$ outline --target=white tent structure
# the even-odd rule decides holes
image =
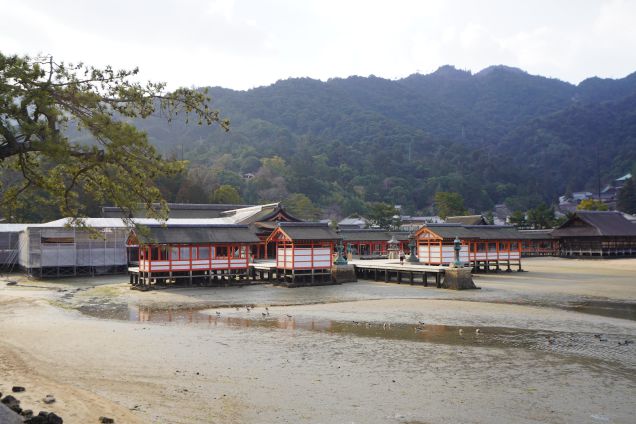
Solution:
[[[85,229],[66,226],[68,220],[60,220],[42,224],[30,224],[20,233],[19,252],[19,266],[30,275],[38,277],[56,277],[109,274],[125,272],[128,264],[126,252],[126,242],[128,230],[121,219],[102,219],[101,222],[86,223],[94,228],[92,232]]]

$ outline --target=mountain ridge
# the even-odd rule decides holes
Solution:
[[[211,172],[213,184],[231,182],[249,202],[279,200],[270,197],[273,182],[260,181],[258,186],[241,178],[242,172],[263,173],[262,159],[280,156],[289,167],[275,193],[283,197],[292,193],[303,193],[322,208],[348,213],[359,206],[379,201],[402,204],[410,211],[427,211],[435,191],[457,191],[463,195],[468,206],[475,210],[485,210],[500,202],[506,202],[520,208],[542,201],[550,202],[567,188],[582,189],[597,184],[596,170],[582,169],[580,165],[591,167],[590,152],[601,148],[601,179],[610,180],[615,174],[628,171],[636,159],[636,148],[632,149],[636,104],[629,99],[636,94],[636,73],[617,79],[588,78],[577,85],[528,73],[516,68],[494,65],[475,74],[447,65],[428,75],[414,74],[398,80],[355,76],[324,81],[308,78],[282,79],[271,85],[242,91],[210,86],[212,106],[233,122],[230,135],[213,128],[186,126],[177,121],[169,126],[158,120],[136,121],[161,152],[174,154],[175,145],[182,145],[183,155],[199,173]]]

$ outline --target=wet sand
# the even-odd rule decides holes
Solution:
[[[22,407],[55,411],[69,423],[95,423],[100,415],[113,416],[117,422],[198,423],[286,422],[291,423],[606,423],[631,423],[636,412],[636,345],[623,345],[624,340],[636,340],[636,320],[631,316],[636,299],[636,260],[580,261],[544,258],[525,261],[526,273],[503,273],[477,276],[476,281],[482,291],[456,292],[414,286],[366,282],[327,287],[284,289],[265,285],[219,289],[199,288],[166,290],[143,293],[128,290],[124,277],[55,281],[19,281],[18,286],[8,287],[0,280],[0,392],[7,393],[12,385],[26,385]],[[58,403],[44,406],[39,399],[50,393],[55,395]],[[249,313],[244,305],[255,306]]]

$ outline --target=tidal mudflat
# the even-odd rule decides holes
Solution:
[[[196,288],[161,290],[142,293],[129,290],[124,276],[82,280],[33,281],[14,275],[5,278],[19,283],[10,287],[0,280],[0,392],[6,393],[12,385],[25,386],[22,405],[33,410],[44,409],[41,398],[52,392],[58,401],[47,408],[71,423],[97,422],[99,416],[110,416],[120,423],[279,423],[631,423],[636,412],[636,346],[629,341],[636,341],[636,260],[569,260],[541,258],[524,261],[526,272],[479,275],[474,279],[481,290],[461,292],[367,281],[336,286],[288,289],[259,285],[237,288]]]

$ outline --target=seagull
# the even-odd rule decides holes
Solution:
[[[383,323],[383,329],[386,329],[387,328],[387,324],[385,323]]]
[[[218,311],[216,311],[216,315],[219,316],[221,316],[221,313]]]

